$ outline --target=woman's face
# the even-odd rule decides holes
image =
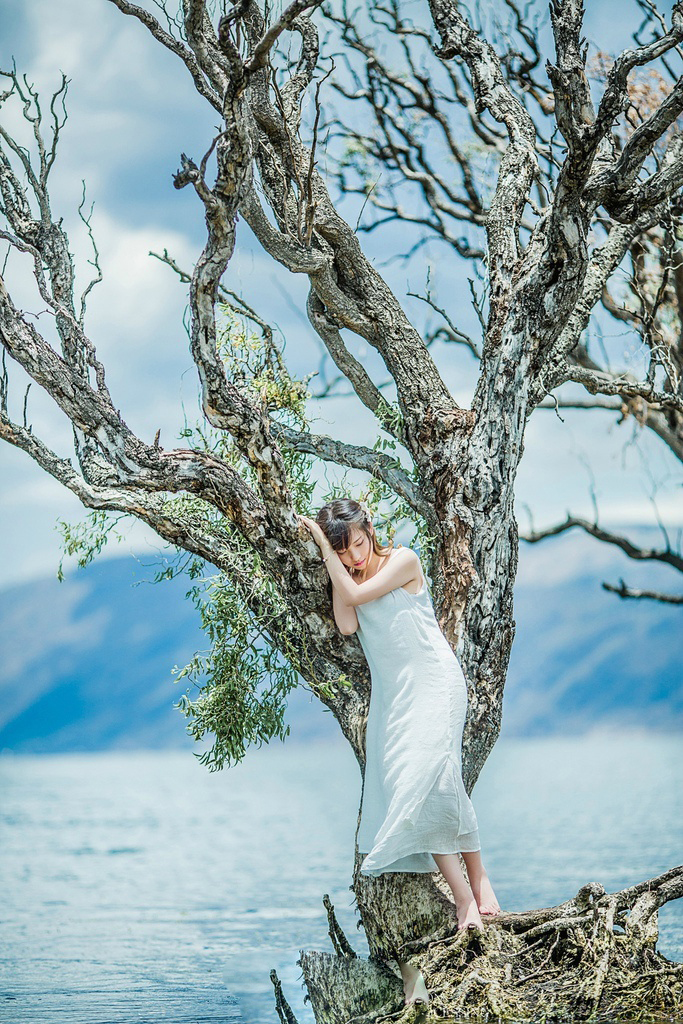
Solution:
[[[352,568],[357,571],[364,569],[367,565],[372,549],[372,543],[365,531],[353,526],[349,542],[349,546],[343,551],[337,551],[339,557],[343,564]]]

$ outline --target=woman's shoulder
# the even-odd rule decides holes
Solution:
[[[413,557],[419,561],[419,557],[417,553],[412,547],[404,545],[399,543],[399,544],[393,546],[390,553],[398,552],[400,551],[406,553],[409,557]]]
[[[419,576],[426,583],[426,575],[418,552],[413,547],[398,544],[394,550],[398,553],[392,556],[405,558],[407,562],[412,563],[415,569],[419,571]]]
[[[399,558],[408,564],[412,563],[416,567],[419,565],[421,567],[419,556],[415,550],[409,546],[405,546],[401,544],[398,544],[393,547],[389,553],[389,560],[392,561]]]

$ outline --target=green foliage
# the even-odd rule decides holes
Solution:
[[[356,494],[358,489],[348,482],[348,472],[322,496],[321,505],[338,497],[356,496],[358,500],[364,500],[373,514],[373,524],[381,544],[394,540],[395,534],[405,526],[413,533],[407,540],[408,546],[417,548],[426,571],[429,576],[434,554],[435,537],[429,533],[426,523],[401,496],[397,495],[384,481],[371,476],[363,490]],[[380,452],[398,471],[407,472],[397,452],[398,444],[396,437],[401,438],[403,433],[403,418],[399,405],[382,400],[376,414],[389,437],[379,434],[372,445],[373,450]],[[417,474],[415,470],[407,474],[417,481]]]
[[[199,532],[211,534],[220,541],[223,571],[207,576],[205,561],[179,548],[173,561],[156,571],[154,583],[186,573],[194,583],[187,594],[198,610],[208,649],[197,652],[186,666],[172,669],[177,682],[184,679],[189,684],[176,705],[188,721],[186,730],[197,742],[210,741],[198,758],[211,772],[241,761],[249,747],[277,738],[284,741],[291,731],[284,719],[289,692],[307,678],[321,697],[332,698],[340,688],[353,685],[343,672],[335,679],[320,679],[307,652],[306,634],[256,553],[236,529],[213,505],[191,494],[168,495],[161,505],[161,513]],[[300,430],[309,430],[306,407],[310,374],[300,381],[291,376],[267,326],[260,335],[248,332],[241,317],[229,306],[219,307],[218,349],[231,382],[280,422]],[[375,526],[384,543],[406,522],[416,530],[410,544],[419,544],[422,556],[429,551],[429,539],[423,523],[415,524],[413,510],[382,482],[371,478],[363,490],[349,479],[349,471],[336,471],[338,477],[319,498],[320,505],[341,495],[364,498],[375,513]],[[74,526],[61,522],[65,556],[79,553],[79,565],[86,565],[99,553],[122,516],[96,511]],[[201,421],[191,426],[187,421],[180,435],[191,448],[212,453],[234,467],[252,487],[258,489],[257,473],[229,435]],[[295,509],[309,515],[316,486],[314,456],[280,445]],[[403,418],[397,405],[384,402],[378,416],[383,426],[401,436]],[[397,441],[380,435],[373,446],[379,453],[392,453],[398,469]]]
[[[291,376],[280,351],[274,342],[268,329],[260,335],[246,330],[242,317],[228,304],[217,305],[217,347],[229,379],[252,402],[261,403],[276,420],[284,425],[302,430],[307,428],[306,402],[311,397],[307,386],[313,372],[299,380]],[[186,424],[180,436],[191,442],[193,447],[215,454],[238,470],[251,486],[258,490],[257,472],[244,456],[230,436],[201,422],[191,426]],[[308,510],[316,484],[311,480],[313,457],[305,453],[295,451],[282,444],[281,449],[294,506],[299,513]]]
[[[187,593],[197,608],[209,646],[182,669],[173,669],[177,680],[187,678],[192,684],[176,705],[189,721],[187,729],[197,742],[211,736],[213,744],[198,757],[212,772],[241,760],[251,744],[261,745],[275,737],[284,741],[291,728],[283,722],[289,692],[301,682],[296,666],[305,661],[305,635],[268,573],[263,570],[260,558],[233,527],[202,501],[172,498],[176,514],[206,517],[212,528],[226,532],[225,561],[231,563],[224,571],[203,579]],[[261,336],[246,331],[243,321],[230,306],[220,306],[218,349],[230,380],[251,400],[263,404],[278,422],[300,429],[307,429],[306,402],[310,396],[307,385],[313,373],[301,380],[292,378],[268,330]],[[209,451],[233,465],[252,486],[257,487],[256,471],[240,452],[231,437],[204,424],[184,428],[182,435],[194,446]],[[312,478],[313,457],[281,445],[282,455],[295,509],[307,512],[316,485]],[[335,685],[317,680],[317,691],[332,697]],[[338,685],[351,685],[342,679]]]
[[[287,695],[297,684],[298,674],[286,658],[270,644],[264,622],[254,616],[225,573],[221,573],[192,588],[188,594],[199,611],[201,624],[210,646],[207,652],[198,652],[184,668],[173,670],[178,680],[187,677],[199,690],[194,700],[189,688],[176,705],[189,720],[188,731],[197,742],[209,734],[213,736],[213,745],[199,756],[200,761],[212,771],[242,760],[249,745],[262,743],[276,737],[284,740],[291,730],[284,723]],[[240,566],[240,574],[253,577],[252,598],[270,610],[267,620],[271,627],[276,624],[287,632],[288,622],[277,622],[277,617],[287,619],[288,611],[265,574],[258,569],[257,556],[244,550],[246,565]],[[273,605],[278,609],[274,620],[272,613]]]
[[[300,664],[312,679],[316,671],[306,655],[306,636],[277,587],[261,566],[259,557],[246,544],[232,555],[233,569],[202,579],[188,593],[198,611],[209,645],[206,651],[197,653],[185,667],[172,669],[177,681],[186,678],[195,686],[187,689],[175,706],[189,719],[187,730],[197,742],[212,736],[212,745],[196,757],[212,771],[240,762],[251,744],[260,746],[274,737],[285,740],[291,729],[284,722],[288,694],[301,682],[296,666]],[[342,673],[334,683],[316,682],[316,689],[323,696],[332,697],[340,686],[352,686],[351,681]],[[238,592],[235,579],[243,585]],[[244,592],[245,580],[249,589]]]
[[[124,535],[116,530],[118,523],[126,518],[125,514],[116,514],[101,510],[93,510],[79,523],[71,524],[63,520],[58,520],[56,526],[62,536],[62,555],[57,572],[58,581],[62,582],[64,578],[63,566],[65,557],[78,554],[78,566],[84,568],[102,551],[112,534],[120,543]]]
[[[173,579],[181,575],[186,575],[193,580],[201,577],[205,569],[205,561],[189,552],[178,550],[176,557],[170,560],[164,567],[157,570],[151,582],[156,584],[164,581]],[[143,582],[150,582],[142,580],[135,583],[136,586]]]
[[[368,482],[364,497],[370,509],[374,511],[391,526],[391,539],[395,536],[396,532],[404,525],[413,531],[407,542],[410,547],[417,548],[427,575],[431,575],[431,567],[433,563],[435,538],[428,530],[426,522],[401,496],[396,494],[385,482],[372,476]],[[394,452],[392,461],[397,469],[405,470],[396,452],[398,442],[392,437],[384,437],[379,435],[373,445],[373,450],[380,451],[386,456]],[[395,429],[400,423],[400,410],[396,409],[396,418],[392,421]],[[382,532],[375,520],[376,531],[382,536]],[[417,475],[414,469],[410,475],[415,480]]]
[[[309,397],[308,382],[315,375],[313,371],[300,380],[293,378],[290,374],[280,350],[273,340],[270,330],[265,330],[259,335],[246,329],[242,318],[231,305],[224,304],[217,306],[217,349],[226,368],[229,379],[253,401],[257,399],[265,402],[270,412],[283,412],[285,419],[301,427],[307,425],[306,402]]]

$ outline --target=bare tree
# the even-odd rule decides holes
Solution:
[[[177,15],[157,3],[154,14],[125,0],[110,0],[122,13],[137,20],[184,64],[197,91],[221,117],[221,130],[198,163],[183,154],[174,185],[193,188],[205,215],[206,245],[188,279],[191,351],[199,376],[205,424],[187,432],[188,446],[169,449],[135,436],[114,404],[85,322],[87,297],[100,272],[79,297],[64,226],[50,208],[49,179],[64,118],[65,80],[44,112],[32,84],[10,69],[2,103],[18,102],[33,133],[33,151],[0,127],[0,186],[6,243],[31,261],[41,301],[53,315],[54,345],[0,284],[0,330],[4,351],[51,396],[73,426],[73,459],[57,453],[32,430],[27,418],[11,418],[7,362],[3,362],[0,432],[78,496],[103,531],[103,512],[137,517],[178,548],[215,566],[220,574],[203,613],[219,649],[200,700],[184,702],[195,735],[214,734],[211,768],[242,755],[248,743],[280,732],[282,699],[297,672],[333,712],[363,771],[369,672],[356,639],[337,632],[317,550],[296,519],[312,493],[307,469],[313,457],[368,474],[375,495],[418,525],[442,630],[459,650],[471,698],[462,756],[470,791],[499,733],[503,690],[514,633],[513,594],[519,544],[512,500],[527,419],[565,382],[579,382],[601,405],[637,413],[680,458],[683,412],[680,335],[663,331],[665,305],[677,310],[683,150],[676,124],[683,108],[683,79],[677,78],[634,124],[632,84],[636,69],[681,57],[683,6],[675,5],[670,27],[647,5],[658,31],[608,64],[599,102],[590,88],[580,0],[555,0],[550,9],[555,55],[542,79],[538,38],[513,0],[505,0],[521,44],[501,55],[457,5],[430,0],[431,25],[409,25],[393,0],[370,7],[369,16],[384,21],[404,55],[399,75],[367,43],[347,8],[297,0],[276,15],[244,0],[215,18],[206,0],[184,0]],[[438,996],[439,1014],[473,1011],[529,1017],[551,998],[556,1015],[610,1013],[681,1006],[682,973],[656,951],[658,908],[683,894],[683,866],[613,895],[593,882],[562,906],[502,916],[477,935],[456,934],[456,916],[442,878],[411,875],[362,877],[357,849],[352,888],[371,953],[369,962],[356,956],[326,902],[334,955],[305,952],[300,964],[318,1022],[373,1021],[394,1008],[402,986],[386,961],[413,956]],[[328,87],[346,103],[369,104],[379,128],[372,138],[343,128],[366,160],[376,159],[422,193],[423,215],[398,204],[398,186],[366,183],[362,194],[381,217],[410,221],[441,238],[456,258],[477,261],[485,268],[486,296],[477,298],[483,336],[477,344],[443,311],[450,340],[468,345],[480,366],[470,409],[457,406],[422,335],[359,244],[359,231],[342,217],[317,166],[322,92]],[[220,283],[235,248],[237,215],[247,221],[265,251],[292,273],[309,276],[308,318],[334,364],[395,447],[400,444],[410,460],[310,433],[305,418],[306,383],[292,379],[267,323]],[[643,379],[599,365],[581,339],[599,302],[639,332],[651,358]],[[392,403],[349,349],[343,330],[360,337],[380,355],[398,399]],[[492,157],[496,172],[487,179],[453,131],[445,106],[464,114],[481,153]],[[427,120],[451,158],[447,174],[403,116],[409,108]],[[281,681],[259,702],[249,648],[255,634],[269,645],[263,669]],[[318,29],[335,27],[348,68],[321,67]],[[614,273],[631,256],[634,305],[622,305],[610,289]],[[350,90],[351,55],[363,56],[366,80]],[[244,319],[261,331],[261,350],[250,357]],[[664,252],[655,293],[647,254]],[[236,318],[228,332],[217,327],[217,305]],[[281,1020],[294,1019],[274,976]],[[313,93],[315,116],[304,125],[302,103]],[[434,71],[412,55],[415,44],[428,52]],[[293,59],[280,49],[283,40],[299,42]]]

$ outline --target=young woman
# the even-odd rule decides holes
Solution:
[[[459,928],[482,928],[481,916],[494,916],[501,912],[482,862],[476,814],[462,782],[461,746],[468,694],[462,668],[440,629],[417,554],[411,548],[379,546],[367,507],[351,499],[337,499],[322,507],[315,520],[300,516],[319,546],[333,586],[333,611],[341,633],[357,634],[371,670],[371,697],[366,728],[366,762],[358,837],[358,851],[366,853],[359,871],[372,877],[391,872],[442,873],[453,893]],[[421,972],[401,962],[406,1003],[429,1001]],[[469,885],[461,869],[458,853],[463,854]]]

